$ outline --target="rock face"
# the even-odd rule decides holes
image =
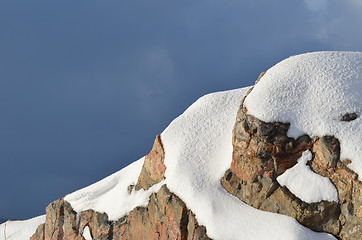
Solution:
[[[137,207],[128,213],[128,215],[116,221],[109,221],[107,214],[96,212],[92,210],[83,211],[77,214],[68,202],[63,199],[58,200],[48,205],[46,209],[46,222],[38,227],[31,240],[84,240],[83,233],[84,229],[88,227],[90,231],[92,238],[98,240],[134,240],[145,239],[154,240],[158,239],[187,240],[205,240],[209,239],[206,234],[206,227],[198,225],[194,214],[189,210],[181,199],[169,191],[165,184],[163,185],[158,192],[151,195],[147,207]],[[136,186],[130,186],[130,191],[135,187],[136,191],[142,188],[146,190],[155,184],[163,180],[166,167],[163,163],[164,157],[164,152],[160,135],[157,135],[152,150],[146,157],[140,174]]]
[[[346,160],[340,161],[340,148],[338,140],[331,136],[324,136],[324,137],[317,139],[314,144],[312,150],[314,154],[314,158],[310,164],[311,168],[317,173],[325,177],[328,177],[336,187],[338,191],[339,205],[340,213],[339,220],[341,227],[341,229],[338,235],[341,239],[361,239],[362,233],[362,184],[358,179],[358,175],[349,169],[347,166],[350,161]]]
[[[157,135],[152,149],[149,154],[145,156],[144,164],[140,173],[137,184],[136,183],[135,189],[138,190],[142,189],[147,190],[152,186],[157,183],[158,183],[164,179],[164,175],[166,168],[164,164],[164,157],[165,155],[160,135]]]
[[[194,215],[191,211],[187,209],[185,204],[174,194],[169,191],[165,185],[163,185],[157,194],[151,194],[150,202],[147,208],[138,207],[131,211],[125,220],[126,224],[120,227],[121,237],[115,239],[176,239],[180,240],[205,239],[209,239],[207,236],[205,227],[198,225]]]
[[[221,182],[227,191],[249,205],[262,210],[291,216],[310,229],[330,233],[341,239],[358,240],[362,235],[361,182],[357,180],[357,175],[345,166],[349,161],[340,161],[340,149],[338,140],[331,136],[316,137],[312,139],[308,136],[302,136],[294,140],[286,135],[290,124],[277,122],[267,123],[247,114],[247,109],[243,107],[243,100],[237,116],[233,132],[233,159],[229,170],[227,170]],[[309,163],[312,170],[321,175],[329,178],[338,190],[339,203],[324,201],[316,203],[307,203],[298,198],[285,187],[280,186],[276,179],[280,175],[284,173],[286,169],[293,167],[304,150],[310,150],[314,157]]]
[[[207,240],[206,230],[204,226],[199,226],[195,218],[195,216],[177,196],[169,191],[164,184],[158,192],[151,195],[149,203],[147,207],[138,207],[129,212],[127,216],[116,221],[109,221],[107,215],[103,213],[99,213],[92,210],[83,211],[77,215],[73,210],[68,202],[62,199],[56,201],[50,204],[46,210],[46,222],[38,227],[35,234],[31,238],[31,240],[53,240],[57,239],[72,240],[84,240],[83,234],[84,228],[88,226],[93,239],[102,240],[130,240],[147,239],[151,240],[162,239],[189,240]]]

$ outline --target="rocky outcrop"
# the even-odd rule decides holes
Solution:
[[[35,234],[31,238],[31,240],[52,239],[68,239],[81,240],[84,238],[79,234],[77,224],[78,226],[77,214],[72,209],[69,203],[62,199],[60,199],[48,205],[46,209],[46,220],[44,224],[40,225],[37,229]]]
[[[249,205],[261,210],[287,215],[293,217],[305,226],[313,230],[327,232],[332,234],[341,239],[356,240],[362,236],[361,182],[357,180],[357,175],[347,167],[348,161],[340,161],[340,149],[338,140],[331,136],[316,137],[312,139],[305,135],[296,139],[290,138],[286,135],[290,124],[277,122],[267,123],[247,114],[247,109],[243,107],[243,100],[237,116],[233,132],[233,157],[230,169],[226,171],[221,183],[227,191]],[[316,203],[306,203],[289,191],[286,187],[280,186],[276,179],[280,175],[284,173],[286,169],[293,167],[304,150],[310,150],[313,154],[313,158],[309,163],[312,170],[317,173],[330,179],[338,191],[339,203],[324,201]]]
[[[46,222],[38,227],[31,240],[84,240],[83,233],[84,229],[88,226],[93,240],[137,240],[141,239],[158,240],[205,240],[209,239],[206,234],[206,227],[198,225],[194,214],[189,210],[181,199],[167,189],[166,185],[163,185],[158,192],[151,195],[147,207],[137,207],[128,213],[128,215],[116,221],[109,221],[107,214],[96,212],[92,210],[83,211],[77,214],[68,202],[63,199],[58,200],[48,205],[46,209]],[[164,152],[160,135],[157,134],[152,150],[145,158],[143,166],[136,185],[129,187],[129,191],[142,189],[146,190],[163,180],[166,168],[164,164]]]
[[[176,239],[180,240],[203,239],[209,239],[207,236],[205,227],[198,225],[194,215],[178,197],[167,189],[165,185],[163,185],[156,195],[152,193],[148,207],[144,208],[142,207],[138,207],[131,211],[125,220],[127,224],[125,224],[121,227],[123,234],[121,239]]]
[[[152,186],[157,183],[158,183],[164,179],[164,175],[166,168],[164,164],[164,157],[165,155],[160,135],[157,135],[152,149],[149,154],[145,156],[144,163],[135,188],[137,190],[141,189],[148,190]]]
[[[356,240],[362,237],[362,184],[355,173],[348,168],[349,160],[340,160],[340,145],[338,139],[332,136],[311,137],[306,135],[294,139],[287,136],[289,123],[276,122],[266,123],[249,114],[243,103],[244,98],[238,111],[235,125],[233,131],[233,157],[231,165],[221,180],[221,184],[228,192],[247,204],[261,210],[287,215],[294,218],[303,225],[315,231],[331,233],[339,239],[346,240]],[[185,204],[182,200],[163,185],[157,193],[151,194],[148,205],[144,207],[136,207],[125,216],[117,221],[109,221],[107,214],[88,210],[76,213],[68,202],[63,199],[58,200],[50,204],[46,210],[46,222],[38,227],[31,240],[69,239],[76,240],[84,240],[83,233],[85,229],[89,229],[92,239],[116,240],[161,239],[183,240],[210,239],[207,235],[206,228],[198,224],[194,214]],[[296,164],[298,159],[306,149],[314,154],[308,164],[312,171],[330,179],[338,191],[338,202],[323,201],[314,203],[306,203],[292,193],[287,187],[280,186],[276,178]],[[160,135],[157,134],[152,150],[144,159],[144,163],[136,184],[128,187],[129,192],[148,189],[165,179],[166,166],[164,164],[165,154]],[[347,113],[341,117],[339,121],[353,121],[358,117],[357,113]],[[261,73],[257,81],[265,74]]]
[[[225,189],[230,193],[236,196],[244,202],[256,208],[263,210],[287,215],[296,219],[304,225],[316,231],[327,231],[337,235],[340,227],[338,221],[339,211],[338,204],[334,202],[329,202],[325,201],[318,203],[309,204],[299,199],[285,187],[280,186],[276,179],[280,175],[284,173],[286,169],[293,167],[297,162],[303,151],[311,148],[313,144],[313,140],[307,136],[302,136],[295,140],[286,136],[290,124],[275,122],[277,123],[265,123],[246,113],[247,109],[241,108],[237,116],[237,120],[234,128],[233,143],[233,160],[230,168],[222,179],[222,183]]]
[[[158,192],[151,195],[149,203],[147,207],[137,207],[128,213],[128,215],[116,221],[109,221],[107,214],[96,212],[92,210],[83,211],[78,214],[73,210],[68,202],[63,199],[58,200],[50,204],[46,209],[46,222],[38,227],[35,234],[31,238],[31,240],[54,240],[58,239],[71,240],[84,240],[83,233],[85,226],[89,228],[92,238],[99,240],[137,240],[141,239],[158,240],[162,239],[183,240],[207,240],[206,230],[204,226],[199,226],[193,213],[188,209],[183,201],[167,189],[166,185],[163,185]]]
[[[361,239],[362,233],[362,184],[358,179],[358,175],[347,167],[351,160],[340,160],[340,146],[338,140],[331,136],[325,136],[317,139],[315,142],[312,149],[314,157],[310,164],[312,170],[321,175],[329,178],[336,187],[338,191],[339,205],[340,213],[339,220],[341,227],[341,229],[338,235],[341,239]]]

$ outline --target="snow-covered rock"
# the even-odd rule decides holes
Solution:
[[[295,138],[304,134],[311,136],[334,136],[339,140],[341,148],[341,159],[348,159],[352,161],[348,167],[355,171],[362,178],[362,149],[359,145],[362,141],[362,118],[358,116],[362,115],[362,52],[317,52],[299,55],[288,58],[269,69],[245,100],[245,105],[250,114],[265,122],[277,121],[290,123],[290,128],[287,135]],[[355,114],[356,118],[351,121],[341,121],[349,114]]]
[[[63,199],[58,200],[48,206],[45,223],[39,226],[32,239],[51,239],[55,236],[74,239],[204,239],[236,240],[241,239],[315,240],[336,239],[333,235],[343,239],[359,239],[362,233],[362,187],[358,177],[362,171],[362,132],[360,116],[362,109],[362,53],[338,52],[321,52],[293,56],[277,64],[265,73],[254,87],[215,93],[202,97],[171,123],[157,138],[149,155],[97,183],[68,195]]]

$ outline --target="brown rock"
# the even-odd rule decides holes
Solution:
[[[103,213],[96,212],[92,210],[88,210],[80,213],[80,216],[79,229],[81,229],[81,235],[82,235],[85,227],[88,226],[93,239],[106,240],[110,239],[110,238],[113,234],[113,223],[109,221],[108,222],[108,218],[107,214]]]
[[[36,232],[32,235],[34,236],[31,236],[30,240],[44,240],[45,238],[45,223],[40,225],[39,225],[37,229],[36,228]]]
[[[340,203],[340,213],[339,220],[341,225],[341,229],[339,235],[340,239],[361,239],[362,233],[362,184],[358,179],[358,175],[348,168],[347,165],[350,161],[340,161],[340,148],[339,141],[335,138],[331,136],[326,136],[318,139],[315,143],[312,150],[314,154],[314,158],[310,163],[311,168],[317,173],[325,177],[328,177],[336,187],[338,191],[338,196]]]
[[[68,240],[84,240],[83,236],[80,236],[78,232],[77,221],[77,216],[75,212],[71,208],[70,204],[63,199],[60,199],[48,205],[46,209],[46,219],[45,224],[40,225],[37,229],[35,234],[30,238],[33,240],[46,240],[50,239],[55,240],[61,239]]]
[[[355,113],[347,113],[345,114],[341,117],[341,121],[352,121],[356,119],[357,119],[358,115]]]
[[[167,189],[166,185],[163,185],[157,193],[151,195],[149,204],[146,208],[142,207],[138,207],[131,211],[125,220],[126,222],[123,233],[119,239],[163,239],[184,240],[209,239],[206,234],[206,230],[204,226],[199,226],[196,221],[194,214],[188,209],[181,199]]]
[[[293,194],[285,187],[281,187],[275,178],[284,173],[286,169],[293,167],[304,150],[312,149],[313,141],[309,136],[302,136],[297,139],[289,138],[287,132],[290,124],[277,122],[267,123],[247,114],[247,109],[241,107],[237,114],[237,120],[234,127],[233,134],[233,158],[231,166],[222,179],[221,183],[228,192],[234,195],[244,202],[256,208],[263,210],[287,215],[294,218],[304,225],[316,231],[327,231],[335,235],[339,233],[340,229],[340,224],[339,219],[340,209],[338,203],[325,201],[311,204],[304,202]],[[333,164],[335,160],[331,159],[329,164]]]
[[[165,155],[160,135],[157,135],[152,149],[150,153],[145,156],[144,163],[135,188],[137,190],[141,189],[148,190],[152,186],[157,183],[158,183],[164,179],[164,175],[166,168],[164,164],[164,157]]]
[[[362,233],[362,184],[358,179],[358,175],[347,167],[351,160],[340,160],[340,147],[338,139],[331,136],[324,136],[312,139],[308,136],[303,136],[296,139],[288,138],[287,133],[290,124],[277,122],[267,123],[247,114],[247,109],[243,108],[244,98],[238,111],[233,133],[233,158],[230,169],[226,171],[221,183],[227,191],[244,202],[258,209],[291,216],[307,227],[313,230],[328,232],[343,240],[354,240],[361,239]],[[275,179],[286,170],[295,165],[304,150],[309,150],[313,152],[313,159],[308,163],[313,171],[323,176],[328,177],[335,186],[338,193],[339,203],[324,201],[310,204],[302,201],[285,187],[281,187]],[[356,118],[356,114],[345,114],[341,120],[350,121]]]
[[[63,199],[58,200],[50,204],[46,210],[46,222],[38,227],[31,240],[62,240],[60,239],[84,240],[83,235],[84,228],[88,227],[93,239],[102,240],[126,240],[153,239],[164,240],[168,239],[173,240],[207,240],[206,230],[204,226],[199,226],[194,215],[186,206],[182,200],[168,190],[164,184],[158,192],[151,195],[149,203],[147,207],[137,207],[128,213],[128,215],[116,221],[109,221],[107,214],[96,212],[92,210],[83,211],[77,215],[73,210],[68,202]],[[164,164],[164,152],[160,135],[157,134],[152,150],[146,157],[140,174],[136,186],[129,186],[128,191],[143,189],[146,190],[164,179],[164,173],[166,168]]]
[[[82,235],[85,227],[89,227],[90,232],[93,239],[102,240],[137,240],[141,239],[158,240],[208,240],[205,227],[199,226],[193,213],[188,209],[183,201],[167,189],[166,185],[163,185],[158,192],[151,195],[149,203],[147,207],[137,207],[128,213],[128,215],[116,221],[109,221],[108,216],[104,213],[99,213],[92,210],[82,211],[78,216],[72,209],[69,203],[62,199],[56,201],[52,203],[47,207],[45,224],[40,225],[30,240],[71,240],[84,240]]]
[[[255,82],[256,85],[265,74],[267,72],[261,72],[258,77],[256,81]]]

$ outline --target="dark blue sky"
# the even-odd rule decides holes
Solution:
[[[174,1],[144,0],[64,0],[60,1],[40,0],[0,0],[0,173],[1,179],[0,218],[22,219],[44,214],[47,204],[71,192],[95,182],[120,169],[148,153],[156,135],[198,98],[207,93],[252,85],[259,73],[288,56],[311,51],[324,50],[345,50],[362,51],[362,34],[360,28],[362,21],[362,5],[356,0],[191,0]]]

